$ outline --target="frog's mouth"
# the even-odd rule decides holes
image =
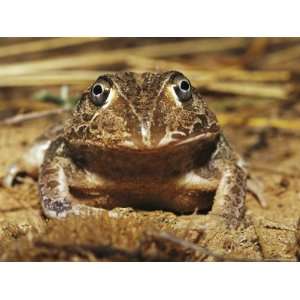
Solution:
[[[202,133],[195,134],[186,136],[184,133],[175,131],[173,132],[168,132],[158,143],[154,144],[137,144],[130,140],[126,140],[118,145],[118,150],[123,151],[138,152],[142,153],[143,152],[147,153],[169,151],[190,146],[193,146],[210,143],[216,139],[219,133],[214,131]]]
[[[152,142],[143,143],[141,140],[128,138],[123,140],[116,141],[109,141],[88,140],[78,139],[69,141],[70,146],[80,147],[94,149],[93,151],[109,152],[124,153],[135,153],[141,155],[146,155],[179,152],[189,149],[195,149],[206,148],[206,146],[213,143],[218,137],[220,132],[216,129],[212,129],[211,131],[199,132],[191,134],[187,134],[177,131],[167,132],[163,137]]]
[[[168,140],[165,139],[155,145],[137,146],[133,144],[120,141],[114,144],[110,143],[106,144],[101,144],[91,140],[87,141],[78,141],[74,144],[70,144],[70,151],[74,153],[74,157],[80,157],[86,169],[113,177],[118,176],[130,177],[149,176],[157,178],[166,178],[175,174],[180,174],[186,170],[190,170],[195,165],[200,165],[208,160],[215,147],[219,132],[206,132],[199,134],[194,134],[187,137],[178,136]]]

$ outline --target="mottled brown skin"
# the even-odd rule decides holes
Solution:
[[[57,218],[65,217],[68,213],[79,213],[82,204],[110,209],[117,206],[169,210],[178,213],[191,213],[196,210],[203,211],[223,217],[227,224],[237,226],[243,218],[245,210],[246,172],[239,162],[239,158],[226,141],[221,131],[215,115],[211,112],[199,92],[190,86],[181,86],[183,81],[188,81],[182,74],[173,71],[159,74],[148,73],[138,74],[130,72],[102,75],[83,95],[73,112],[72,116],[63,127],[55,130],[56,133],[49,143],[49,136],[38,139],[40,152],[30,151],[39,157],[39,162],[29,164],[29,152],[15,165],[10,169],[5,180],[6,185],[10,185],[18,172],[22,170],[34,175],[39,165],[39,187],[42,206],[46,216]],[[94,88],[98,81],[108,92],[107,100],[99,106],[94,100]],[[178,94],[178,85],[184,93]]]

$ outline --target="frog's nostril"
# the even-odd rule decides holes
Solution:
[[[202,128],[205,127],[209,126],[208,125],[208,122],[206,116],[202,114],[201,114],[197,117],[199,117],[199,123],[200,123]],[[195,126],[197,124],[196,122]]]
[[[199,122],[198,122],[194,124],[193,127],[193,131],[196,132],[194,131],[199,131],[203,129],[203,125]]]

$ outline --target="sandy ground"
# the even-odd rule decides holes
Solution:
[[[283,260],[294,261],[299,259],[297,226],[300,214],[300,188],[298,183],[300,175],[300,141],[297,135],[285,133],[275,129],[253,130],[247,128],[226,126],[225,132],[231,142],[241,154],[247,157],[251,171],[264,185],[268,208],[262,208],[251,194],[247,195],[247,213],[245,224],[237,230],[229,230],[219,225],[218,220],[208,215],[193,215],[177,216],[170,212],[154,211],[149,212],[139,211],[129,208],[116,208],[120,218],[112,218],[105,214],[86,218],[74,217],[59,221],[46,219],[41,212],[36,181],[24,177],[24,182],[11,189],[0,187],[0,260],[9,261],[55,260],[88,261],[106,260],[161,261],[173,261],[266,260]],[[30,142],[42,132],[53,120],[37,120],[14,126],[1,126],[0,131],[0,178],[4,176],[6,167],[18,157]]]

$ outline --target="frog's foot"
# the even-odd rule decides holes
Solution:
[[[65,198],[58,199],[52,200],[51,199],[47,197],[43,197],[42,200],[42,204],[44,215],[49,218],[54,218],[59,219],[64,218],[69,214],[73,212],[73,209],[70,202]]]
[[[39,168],[43,161],[45,152],[48,147],[50,142],[44,138],[39,138],[18,160],[9,167],[4,178],[2,182],[3,186],[8,187],[12,187],[15,183],[19,181],[18,177],[25,174],[30,177],[37,179],[38,175]]]
[[[261,207],[265,208],[268,206],[266,198],[264,196],[264,187],[262,182],[258,181],[258,179],[254,177],[251,176],[251,177],[247,179],[247,189],[258,201],[261,206]]]
[[[21,178],[25,176],[25,175],[34,179],[37,179],[38,173],[38,165],[34,166],[34,165],[28,163],[22,159],[21,159],[16,162],[8,167],[7,171],[2,181],[3,186],[8,188],[13,186],[17,183],[21,183],[22,182]]]
[[[17,163],[13,164],[8,168],[8,169],[3,179],[2,183],[4,187],[12,187],[16,181],[19,174],[23,172],[22,171],[18,165]]]
[[[43,207],[43,211],[46,217],[51,218],[57,219],[61,219],[65,218],[69,216],[79,216],[83,217],[98,216],[105,214],[112,218],[118,218],[122,216],[124,214],[113,211],[110,211],[102,208],[98,208],[80,204],[73,205],[73,206],[63,199],[60,201],[57,200],[53,202],[52,201],[51,205],[47,205],[47,200],[46,202],[44,201]]]
[[[231,229],[235,230],[239,228],[243,223],[243,219],[239,218],[235,218],[231,215],[229,216],[212,212],[208,215],[210,215],[210,228],[213,224],[213,227],[229,229],[230,230]]]

